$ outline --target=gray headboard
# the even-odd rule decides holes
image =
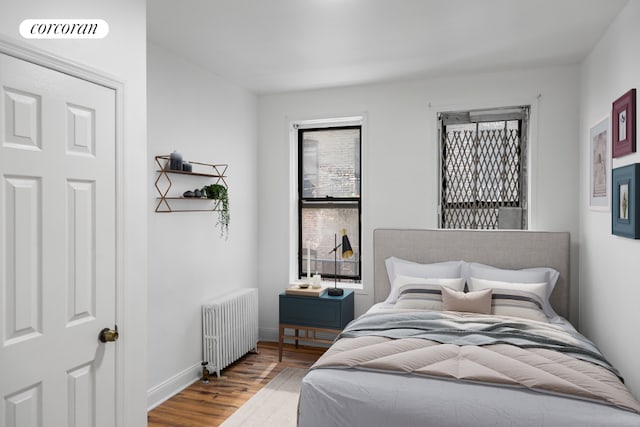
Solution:
[[[380,302],[385,300],[390,290],[390,286],[384,260],[391,256],[422,263],[428,263],[458,260],[481,263],[508,269],[518,269],[536,267],[550,267],[559,271],[560,275],[550,299],[553,308],[560,315],[568,319],[569,313],[570,236],[568,232],[550,232],[499,230],[429,230],[407,229],[375,229],[374,234],[374,302]]]

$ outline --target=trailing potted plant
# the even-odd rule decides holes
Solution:
[[[202,188],[202,192],[208,197],[206,198],[218,200],[216,207],[218,211],[218,218],[215,226],[220,226],[221,236],[227,238],[228,238],[228,232],[230,220],[228,189],[224,186],[220,184],[211,184]]]

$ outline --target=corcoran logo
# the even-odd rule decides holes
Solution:
[[[100,19],[25,19],[20,25],[19,30],[22,37],[29,39],[98,39],[106,37],[109,31],[109,26],[104,20]]]

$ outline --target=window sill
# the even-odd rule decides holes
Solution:
[[[355,291],[364,289],[362,282],[338,282],[337,285],[338,288],[347,289],[351,289]],[[321,283],[322,287],[330,288],[334,288],[334,281],[327,281],[323,280]],[[290,285],[297,285],[306,283],[306,280],[294,280],[290,282]]]

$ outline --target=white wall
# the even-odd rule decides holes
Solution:
[[[611,112],[612,102],[631,88],[640,88],[640,58],[637,54],[640,43],[640,2],[631,1],[623,10],[584,62],[581,70],[580,167],[580,323],[581,331],[598,345],[605,355],[622,373],[628,386],[636,396],[640,396],[640,371],[638,367],[638,355],[640,351],[640,342],[637,338],[637,327],[640,323],[640,311],[637,306],[640,299],[640,263],[640,242],[611,235],[611,212],[589,211],[589,128]],[[640,161],[640,152],[612,160],[614,168]]]
[[[259,244],[260,322],[262,339],[275,340],[277,336],[278,310],[278,295],[288,284],[290,158],[287,128],[289,121],[360,114],[365,113],[367,117],[366,139],[363,148],[363,290],[356,294],[356,314],[362,313],[372,304],[372,232],[375,228],[390,227],[437,228],[437,138],[436,111],[527,104],[533,105],[530,152],[531,158],[531,230],[571,231],[573,243],[577,238],[578,165],[575,159],[579,149],[578,114],[578,67],[563,67],[475,75],[263,96],[258,100],[259,200]],[[577,249],[574,242],[572,260],[572,293],[577,296]],[[577,299],[572,309],[572,320],[577,321]]]
[[[148,350],[148,406],[154,406],[199,377],[202,359],[201,340],[201,305],[217,294],[237,288],[257,287],[257,196],[256,97],[249,92],[227,83],[218,77],[166,50],[150,43],[148,51],[148,97],[149,155],[146,160],[149,171],[146,179],[147,196],[152,205],[148,210],[149,235]],[[186,159],[206,163],[227,163],[231,219],[228,240],[223,239],[215,225],[217,213],[199,212],[154,213],[157,194],[153,184],[157,176],[154,155],[168,154],[175,149]],[[212,182],[206,179],[173,175],[174,185],[183,191],[198,188]]]
[[[144,0],[114,0],[106,2],[89,2],[82,0],[33,0],[22,2],[0,0],[0,37],[32,46],[110,75],[124,83],[124,144],[124,195],[125,235],[123,245],[125,249],[124,282],[124,299],[126,303],[121,324],[121,338],[118,343],[124,354],[124,396],[120,396],[124,406],[122,416],[123,426],[146,426],[146,407],[145,396],[146,374],[141,368],[146,364],[146,330],[147,248],[146,212],[147,208],[146,95],[146,9]],[[25,40],[20,37],[18,29],[21,21],[27,18],[92,18],[105,20],[110,26],[109,36],[101,40]]]

